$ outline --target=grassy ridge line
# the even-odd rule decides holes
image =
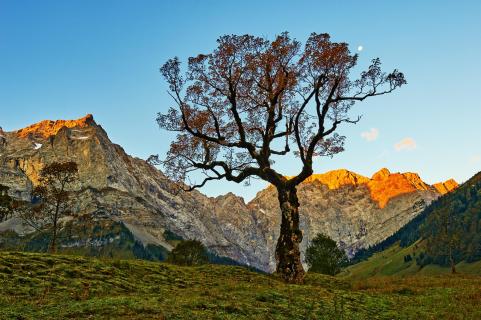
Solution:
[[[229,319],[447,319],[481,319],[481,278],[472,276],[436,277],[379,278],[352,282],[328,276],[308,274],[306,285],[287,285],[277,280],[274,276],[255,273],[241,267],[210,265],[198,267],[179,267],[167,264],[137,260],[104,260],[82,257],[28,253],[0,252],[0,319]]]

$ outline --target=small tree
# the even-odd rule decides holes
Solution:
[[[178,133],[164,162],[166,174],[180,182],[185,182],[194,170],[206,174],[200,182],[191,183],[187,191],[202,187],[209,181],[224,179],[238,183],[247,182],[252,178],[260,178],[272,184],[277,190],[281,216],[280,233],[276,248],[277,272],[287,282],[302,283],[304,275],[299,248],[303,236],[299,226],[299,202],[296,187],[312,174],[314,157],[331,156],[343,151],[345,137],[337,133],[340,125],[357,123],[361,117],[350,118],[349,112],[355,103],[373,97],[389,93],[406,83],[403,73],[395,70],[390,73],[382,72],[380,59],[374,59],[371,65],[354,80],[350,73],[357,64],[358,56],[351,53],[347,44],[332,42],[329,35],[312,33],[303,47],[286,32],[271,40],[250,35],[226,35],[218,39],[218,46],[213,52],[189,58],[187,70],[183,74],[178,57],[168,60],[160,70],[167,82],[175,105],[166,112],[158,115],[157,121],[161,128]],[[288,177],[273,166],[275,157],[283,156],[290,154],[298,156],[300,169],[297,175]]]
[[[49,248],[50,252],[55,253],[57,242],[59,226],[59,221],[61,218],[71,214],[71,208],[74,200],[71,194],[71,188],[74,183],[78,181],[78,170],[76,162],[67,162],[61,163],[55,162],[41,169],[39,181],[39,185],[35,187],[32,193],[33,203],[27,209],[23,208],[22,213],[23,219],[31,226],[39,231],[47,228],[51,228],[51,238]]]
[[[346,265],[348,261],[346,254],[343,250],[339,249],[335,241],[323,234],[318,234],[309,245],[306,251],[305,260],[309,267],[309,271],[319,273],[331,275],[335,275],[340,272],[342,267]]]
[[[200,241],[194,240],[188,240],[184,241],[181,241],[169,254],[167,261],[168,262],[175,264],[188,266],[205,264],[209,262],[208,255],[207,251],[205,247]]]
[[[0,222],[2,222],[10,218],[13,214],[14,200],[10,197],[8,193],[9,187],[2,185],[0,185]]]

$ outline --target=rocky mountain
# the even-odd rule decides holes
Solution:
[[[479,172],[454,190],[432,202],[424,211],[409,222],[388,238],[369,248],[359,250],[351,261],[354,265],[348,268],[346,275],[362,278],[375,275],[409,275],[421,272],[425,274],[445,272],[451,272],[451,253],[456,269],[462,273],[480,274],[481,268],[481,172]]]
[[[416,173],[390,173],[388,169],[383,168],[370,178],[365,177],[347,170],[337,170],[314,175],[298,187],[300,204],[301,224],[304,234],[304,239],[301,245],[303,253],[310,240],[320,232],[328,235],[340,244],[347,252],[350,257],[359,249],[369,247],[383,240],[394,233],[416,216],[430,203],[442,194],[435,188],[423,182]],[[275,189],[270,187],[258,194],[254,200],[247,205],[267,215],[273,231],[272,240],[277,239],[278,231],[275,227],[281,221],[277,213],[277,202]],[[274,240],[269,246],[276,245]]]
[[[80,181],[77,194],[78,202],[74,211],[77,216],[87,215],[95,220],[109,219],[115,222],[120,222],[128,228],[139,242],[165,247],[169,251],[173,245],[166,240],[165,233],[174,234],[186,239],[199,239],[217,255],[231,258],[241,263],[263,268],[258,256],[266,256],[267,247],[263,228],[257,228],[256,218],[248,211],[233,217],[221,210],[228,199],[211,199],[197,192],[179,193],[172,182],[159,171],[144,160],[128,156],[121,147],[111,142],[102,127],[96,124],[92,116],[88,115],[83,118],[71,121],[44,121],[14,132],[2,132],[3,141],[0,147],[0,183],[9,187],[13,197],[27,199],[29,192],[38,181],[39,172],[45,164],[55,161],[73,161],[78,162]],[[20,234],[29,233],[29,229],[22,225],[18,218],[0,223],[0,232],[12,230]],[[99,243],[93,239],[89,243]],[[71,242],[63,245],[70,246]]]
[[[169,250],[173,247],[168,235],[201,240],[214,254],[266,271],[273,271],[275,267],[274,250],[279,231],[280,218],[275,188],[270,187],[262,191],[249,203],[231,193],[211,199],[197,191],[187,193],[178,191],[173,183],[157,169],[141,159],[127,155],[123,149],[110,141],[106,132],[96,123],[91,115],[77,120],[44,121],[14,132],[0,131],[0,183],[9,187],[13,196],[27,200],[29,192],[38,181],[39,172],[44,165],[56,161],[76,161],[79,166],[80,181],[76,187],[78,201],[74,210],[76,217],[69,222],[80,224],[86,217],[94,221],[111,221],[115,224],[127,228],[136,240],[145,246],[153,245]],[[392,234],[422,211],[427,204],[457,186],[454,180],[432,186],[425,183],[414,173],[391,173],[386,169],[382,169],[370,178],[345,170],[339,170],[312,176],[299,187],[301,207],[301,224],[304,232],[303,251],[310,239],[320,232],[326,233],[341,244],[351,255],[359,249],[380,242]],[[22,236],[32,231],[23,225],[20,219],[14,218],[0,223],[0,247],[3,234],[14,232]],[[91,245],[101,246],[105,241],[84,240],[64,243],[64,247]]]

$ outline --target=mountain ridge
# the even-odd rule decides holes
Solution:
[[[445,182],[441,182],[430,185],[424,182],[420,177],[418,173],[407,172],[403,173],[391,173],[388,168],[383,168],[376,172],[369,178],[355,172],[345,169],[332,170],[325,173],[318,174],[314,174],[304,181],[305,184],[316,180],[328,186],[332,190],[338,189],[343,186],[348,185],[367,185],[371,193],[371,198],[378,203],[380,208],[384,208],[391,199],[397,196],[417,190],[424,190],[435,189],[442,195],[456,188],[458,185],[454,179],[450,179]]]
[[[55,161],[76,161],[79,165],[79,203],[75,212],[96,216],[98,212],[125,224],[138,240],[150,239],[160,245],[165,242],[164,233],[169,231],[183,238],[200,240],[214,253],[264,271],[272,271],[276,268],[274,250],[279,231],[280,215],[276,192],[272,187],[261,190],[254,199],[246,203],[244,199],[232,193],[216,197],[208,197],[197,191],[186,193],[176,193],[175,184],[160,171],[145,161],[128,155],[121,146],[111,142],[107,134],[91,115],[75,120],[44,121],[13,132],[4,132],[0,149],[0,183],[5,183],[10,187],[14,196],[26,199],[28,193],[37,182],[39,172],[45,164]],[[422,182],[417,174],[392,174],[386,169],[381,169],[370,179],[344,169],[331,172],[328,180],[329,173],[315,175],[298,187],[301,206],[301,228],[305,236],[300,248],[304,251],[308,243],[318,232],[323,232],[335,240],[351,255],[360,249],[383,240],[417,215],[429,203],[441,194],[437,189]],[[377,202],[372,199],[369,183],[383,190],[391,191],[387,201],[381,206],[382,196]]]
[[[92,114],[88,114],[83,117],[76,120],[44,120],[28,126],[18,130],[16,130],[16,134],[23,139],[29,135],[40,136],[45,139],[55,135],[64,127],[68,128],[72,128],[77,127],[84,128],[90,125],[96,124]]]

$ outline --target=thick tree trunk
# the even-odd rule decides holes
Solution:
[[[303,283],[305,273],[301,261],[299,246],[302,240],[302,232],[299,227],[299,204],[297,196],[297,191],[295,188],[287,189],[281,187],[277,187],[278,195],[282,216],[281,228],[276,248],[277,273],[288,283]]]

